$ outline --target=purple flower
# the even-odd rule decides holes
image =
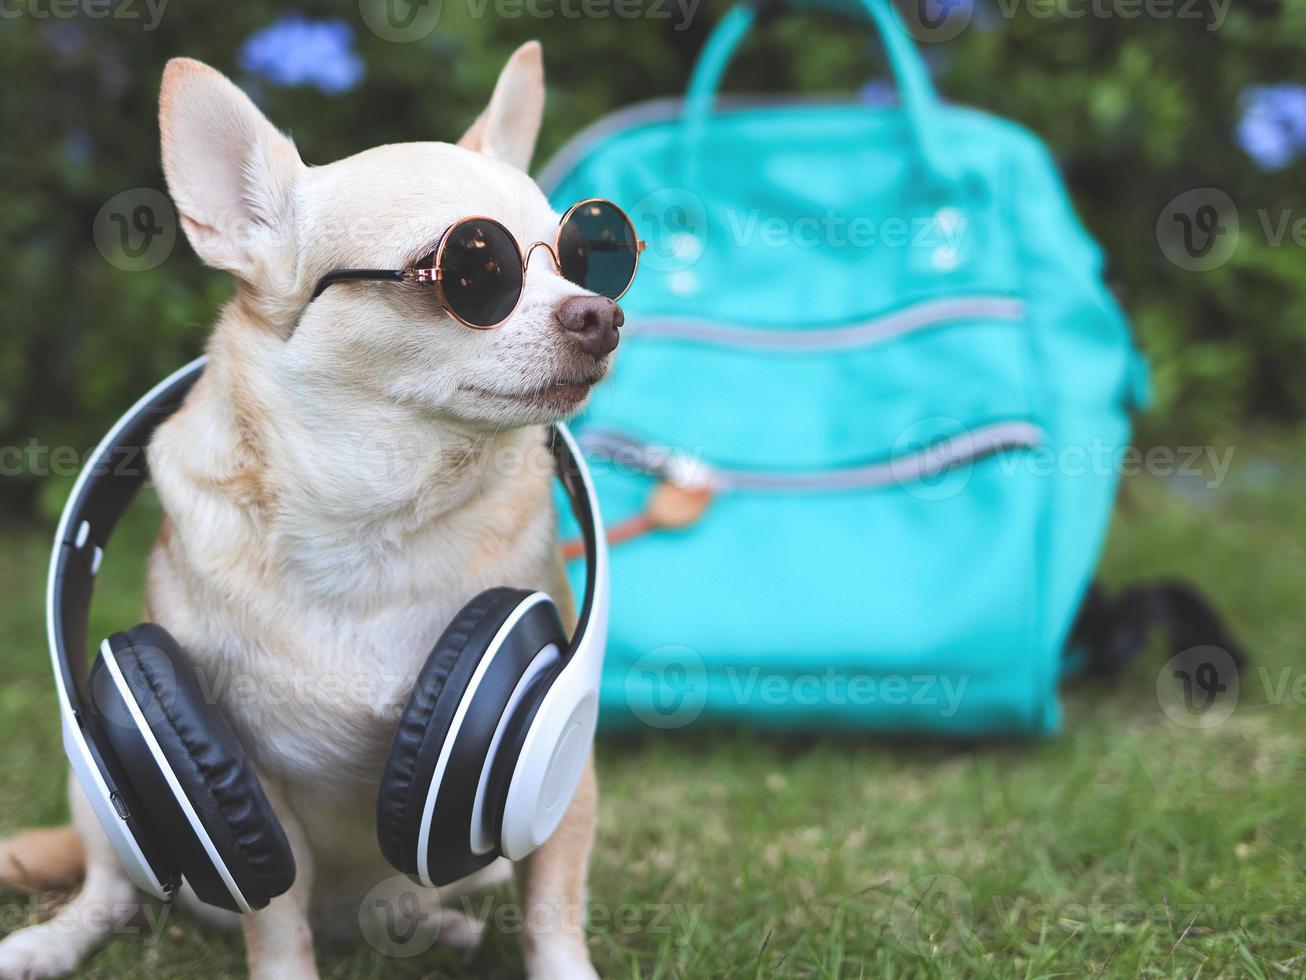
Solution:
[[[1253,87],[1245,91],[1240,100],[1242,116],[1236,127],[1236,138],[1243,149],[1263,170],[1279,170],[1293,162],[1299,154],[1306,153],[1306,84],[1283,83],[1278,85]]]
[[[354,32],[344,20],[310,20],[294,14],[281,17],[272,25],[252,35],[243,46],[240,57],[241,68],[261,76],[275,86],[311,85],[328,94],[336,94],[350,90],[357,85],[364,73],[364,63],[352,49]]]
[[[889,80],[877,79],[864,84],[859,94],[860,101],[875,107],[885,107],[897,105],[897,93],[895,84]]]

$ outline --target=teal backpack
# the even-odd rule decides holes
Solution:
[[[627,208],[647,245],[635,283],[622,302],[627,320],[613,373],[574,427],[590,460],[614,547],[612,625],[602,689],[602,722],[610,728],[741,721],[760,726],[983,735],[1041,735],[1059,729],[1058,689],[1074,622],[1098,561],[1117,487],[1117,459],[1130,440],[1130,413],[1146,400],[1146,366],[1102,277],[1103,255],[1076,218],[1048,152],[1036,137],[1012,122],[940,102],[913,44],[886,0],[859,0],[886,49],[901,104],[717,101],[716,91],[731,56],[757,19],[755,7],[737,6],[720,24],[699,59],[686,98],[633,106],[579,134],[539,178],[559,210],[582,198],[606,197]]]

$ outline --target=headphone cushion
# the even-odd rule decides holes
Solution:
[[[255,908],[289,889],[295,878],[295,862],[287,838],[261,786],[251,762],[220,708],[206,697],[194,669],[174,638],[163,627],[147,622],[109,640],[125,680],[139,704],[147,708],[146,717],[156,741],[237,885]]]
[[[416,853],[427,791],[447,734],[463,695],[475,672],[481,656],[463,656],[474,637],[482,644],[481,653],[521,601],[533,594],[529,591],[502,587],[485,590],[464,606],[440,637],[418,675],[395,732],[378,791],[377,818],[378,840],[384,855],[392,865],[410,875],[417,874]]]

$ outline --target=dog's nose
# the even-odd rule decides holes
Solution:
[[[624,323],[624,313],[615,301],[601,296],[580,296],[565,300],[557,309],[558,320],[563,329],[574,336],[581,350],[596,359],[602,359],[617,347],[619,340],[619,329]]]

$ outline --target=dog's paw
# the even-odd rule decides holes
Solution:
[[[483,922],[456,910],[446,908],[441,910],[438,917],[438,941],[448,946],[458,953],[464,961],[470,960],[478,950],[483,938],[485,927]]]
[[[63,937],[40,926],[34,926],[11,934],[0,942],[0,980],[41,980],[69,975],[77,968],[79,960],[79,951]]]
[[[526,966],[526,975],[529,980],[600,980],[584,949],[561,948],[547,949],[537,950],[527,957]]]

